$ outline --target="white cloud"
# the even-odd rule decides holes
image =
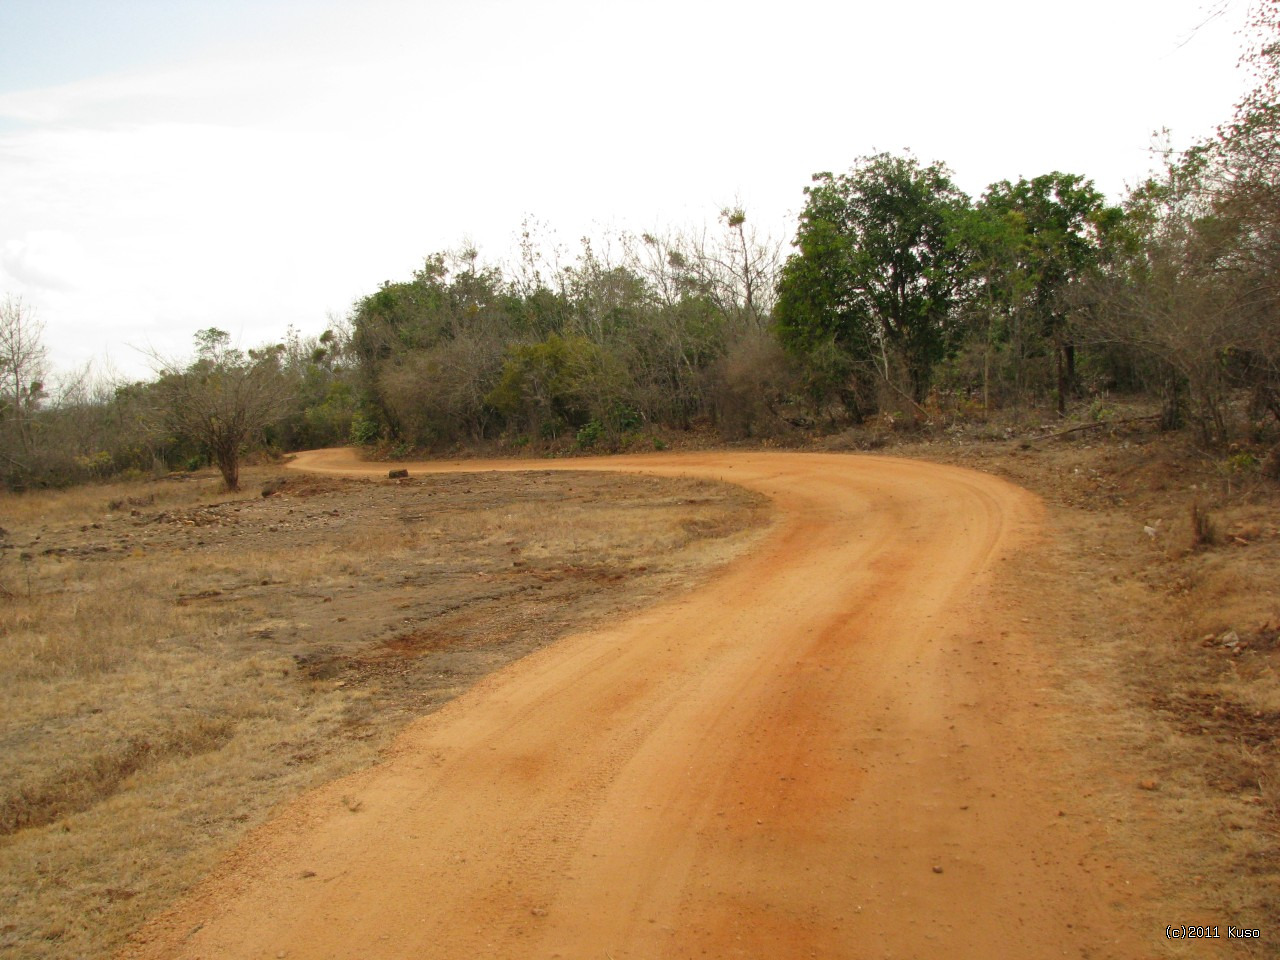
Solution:
[[[23,287],[60,291],[75,291],[89,273],[84,252],[76,238],[55,230],[36,230],[21,238],[7,240],[0,250],[0,268],[11,278]]]

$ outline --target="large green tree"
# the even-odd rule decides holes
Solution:
[[[1103,195],[1083,176],[1054,172],[1028,180],[1002,181],[989,187],[978,206],[978,214],[989,225],[984,235],[987,243],[971,244],[985,284],[996,287],[995,293],[1019,352],[1025,351],[1032,337],[1041,338],[1050,345],[1055,358],[1058,410],[1064,414],[1067,396],[1076,388],[1076,353],[1068,322],[1070,309],[1080,301],[1067,296],[1073,287],[1104,261],[1108,240],[1122,216],[1120,209],[1107,204]]]
[[[914,157],[880,154],[862,159],[848,174],[819,173],[806,191],[807,198],[794,245],[796,249],[782,268],[774,317],[785,344],[803,353],[818,353],[835,346],[863,375],[872,370],[889,386],[902,379],[917,402],[925,397],[936,364],[945,357],[957,334],[956,300],[964,280],[964,250],[950,241],[952,220],[968,206],[968,199],[953,183],[948,169],[938,162],[923,167]]]

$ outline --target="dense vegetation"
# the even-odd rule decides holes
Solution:
[[[1276,314],[1280,248],[1280,13],[1274,0],[1257,8],[1246,62],[1257,82],[1231,120],[1112,207],[1082,174],[1059,172],[992,185],[976,200],[958,190],[946,165],[888,153],[862,158],[845,174],[815,174],[788,257],[737,209],[722,210],[717,226],[702,233],[613,237],[604,251],[587,240],[566,265],[525,231],[518,263],[501,268],[483,262],[475,250],[434,254],[407,280],[385,284],[356,303],[345,321],[314,339],[292,333],[285,343],[240,352],[216,329],[199,332],[193,361],[157,364],[156,381],[106,386],[81,378],[50,395],[37,320],[19,300],[0,308],[0,474],[11,488],[214,461],[234,488],[239,455],[254,442],[279,450],[354,442],[437,449],[496,442],[515,447],[589,448],[661,443],[660,433],[706,422],[731,439],[838,427],[881,415],[921,424],[1052,402],[1060,415],[1075,401],[1109,390],[1147,391],[1160,397],[1164,427],[1192,426],[1206,445],[1274,442],[1280,420],[1280,322]]]

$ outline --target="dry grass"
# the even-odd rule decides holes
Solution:
[[[760,503],[736,489],[692,481],[545,474],[427,479],[407,486],[327,481],[267,500],[247,494],[231,500],[213,482],[145,483],[3,498],[5,534],[0,555],[0,669],[6,704],[0,719],[0,958],[107,957],[137,925],[201,875],[231,843],[285,797],[371,761],[396,730],[494,667],[564,632],[669,590],[740,551],[762,514]],[[388,643],[427,632],[434,638],[431,656],[388,656]]]
[[[16,494],[0,489],[0,515],[15,527],[34,527],[38,530],[51,524],[87,524],[101,521],[105,515],[146,507],[161,509],[179,508],[214,501],[220,497],[221,480],[211,475],[194,475],[156,482],[111,483],[81,486],[59,491]]]

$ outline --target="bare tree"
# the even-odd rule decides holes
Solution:
[[[766,329],[774,298],[781,261],[781,241],[758,233],[754,226],[748,224],[746,212],[741,206],[723,208],[718,216],[724,230],[719,238],[709,238],[705,231],[687,241],[691,251],[687,258],[691,271],[720,311],[738,331],[761,333]]]
[[[170,430],[203,446],[222,474],[227,491],[238,491],[240,459],[248,445],[262,434],[263,429],[286,413],[291,394],[289,382],[280,369],[278,347],[246,352],[230,346],[230,335],[213,327],[197,333],[197,359],[186,367],[156,357],[158,380],[155,386],[161,422]]]
[[[1127,232],[1139,242],[1126,244],[1109,276],[1102,278],[1103,294],[1089,319],[1096,332],[1158,362],[1167,373],[1165,425],[1175,424],[1183,392],[1190,398],[1192,415],[1206,443],[1224,444],[1232,438],[1231,396],[1244,387],[1252,393],[1251,419],[1269,411],[1280,421],[1280,339],[1277,309],[1280,299],[1280,63],[1280,0],[1261,0],[1253,9],[1248,35],[1252,43],[1243,60],[1259,79],[1256,87],[1239,103],[1233,120],[1219,127],[1216,134],[1176,157],[1166,152],[1164,172],[1136,189],[1128,200]]]
[[[0,415],[4,428],[3,447],[0,451],[13,467],[21,467],[29,461],[34,448],[34,420],[40,401],[45,397],[46,350],[41,341],[44,325],[36,320],[33,311],[19,298],[7,297],[0,305]]]

